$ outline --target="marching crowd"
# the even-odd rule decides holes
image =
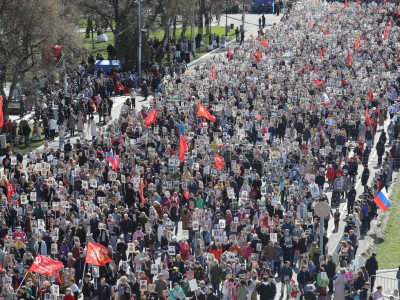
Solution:
[[[325,3],[309,1],[292,6],[279,24],[246,39],[240,46],[228,50],[228,57],[213,57],[208,66],[161,77],[156,67],[145,90],[146,105],[136,110],[135,83],[131,74],[116,70],[109,73],[77,71],[69,73],[69,90],[74,97],[67,104],[63,94],[54,94],[51,105],[42,107],[50,113],[50,120],[43,119],[44,134],[53,140],[58,132],[59,147],[35,151],[24,157],[18,152],[5,155],[0,182],[0,274],[0,298],[9,299],[130,299],[256,300],[287,299],[384,299],[383,287],[374,284],[378,264],[377,255],[358,251],[360,237],[367,232],[379,209],[373,198],[390,187],[400,164],[400,128],[398,96],[400,81],[398,75],[398,10],[393,4]],[[341,222],[345,222],[340,250],[328,249],[328,226],[333,222],[334,234],[339,233]],[[112,95],[128,95],[118,118],[111,119]],[[314,212],[315,205],[323,200],[330,205],[330,215],[320,227],[321,220]],[[340,201],[347,203],[344,220],[339,209]],[[35,134],[42,135],[38,119]],[[82,137],[71,142],[76,130]],[[11,134],[6,121],[2,131]],[[398,292],[394,290],[390,297],[398,299]],[[363,187],[361,194],[357,188],[358,181]]]

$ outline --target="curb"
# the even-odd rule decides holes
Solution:
[[[386,269],[384,270],[378,270],[376,273],[378,274],[392,272],[399,270],[397,269]]]
[[[223,48],[220,48],[222,47],[215,49],[210,52],[191,62],[192,63],[187,64],[187,67],[191,67],[192,66],[202,59],[205,58],[210,55],[214,52]],[[235,39],[232,39],[232,40],[226,43],[227,44],[229,44],[235,41]]]

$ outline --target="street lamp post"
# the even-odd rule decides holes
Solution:
[[[193,9],[192,26],[192,49],[190,49],[193,53],[193,60],[196,55],[196,51],[195,34],[195,17],[196,13],[195,6],[196,8],[194,1],[193,2]]]
[[[243,5],[242,20],[242,29],[244,32],[245,18],[245,1],[243,0]]]
[[[139,30],[138,43],[138,83],[140,87],[141,85],[141,53],[142,41],[142,37],[141,18],[141,0],[137,0],[138,6],[138,26]]]

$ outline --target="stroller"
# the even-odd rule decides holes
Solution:
[[[335,189],[332,191],[331,206],[339,206],[340,204],[341,196],[341,192],[337,189]]]

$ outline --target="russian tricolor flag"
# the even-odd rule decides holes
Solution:
[[[117,170],[119,162],[118,159],[115,154],[111,149],[110,152],[107,157],[108,162],[112,165],[112,169],[115,170]]]
[[[375,196],[374,200],[383,212],[384,211],[386,210],[390,207],[389,198],[386,191],[386,188],[384,188]]]
[[[332,103],[331,102],[329,98],[325,92],[322,96],[322,99],[321,99],[323,103],[327,106],[328,106]]]

